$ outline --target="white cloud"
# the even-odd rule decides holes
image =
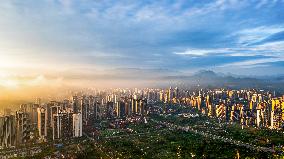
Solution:
[[[164,67],[167,59],[172,63],[185,62],[177,55],[192,55],[193,57],[214,55],[218,54],[222,56],[254,56],[259,55],[268,56],[272,55],[278,57],[283,49],[282,43],[273,43],[256,46],[239,45],[245,43],[253,43],[284,29],[282,26],[264,26],[242,30],[232,35],[232,42],[236,37],[240,40],[238,46],[227,45],[220,43],[219,38],[224,35],[229,35],[231,31],[235,29],[233,26],[240,25],[240,29],[249,26],[253,27],[258,21],[254,23],[241,24],[237,20],[245,21],[237,16],[231,17],[231,9],[246,15],[247,13],[245,6],[253,5],[251,1],[239,0],[218,0],[207,3],[203,2],[199,2],[188,5],[188,1],[174,1],[172,4],[164,1],[152,1],[148,3],[133,1],[94,1],[85,0],[81,1],[67,0],[46,0],[50,3],[40,2],[33,2],[29,1],[25,2],[18,0],[21,3],[7,2],[0,3],[0,12],[2,16],[0,20],[0,49],[8,53],[14,52],[20,52],[23,56],[18,56],[20,62],[11,62],[1,59],[0,68],[17,67],[19,72],[23,72],[23,65],[30,68],[35,67],[40,71],[35,71],[37,74],[45,68],[69,68],[69,64],[75,67],[82,66],[99,67],[135,66]],[[178,56],[173,56],[167,57],[169,52],[175,48],[186,48],[185,44],[189,46],[186,50],[173,52]],[[191,36],[199,36],[197,32],[202,32],[203,37],[197,37],[197,42],[195,42]],[[94,55],[92,59],[83,58],[81,54]],[[208,47],[217,45],[222,47],[215,49],[206,49],[206,44]],[[208,38],[210,42],[205,44],[202,43],[202,38]],[[217,39],[211,37],[211,33],[218,33]],[[195,49],[196,43],[205,49]],[[35,61],[35,56],[30,56],[32,54],[42,57]],[[258,16],[253,15],[252,19],[263,18]],[[128,56],[134,58],[131,60],[124,60]],[[155,54],[163,54],[163,56],[155,56]],[[61,54],[67,54],[63,59]],[[208,65],[214,64],[213,60]],[[75,14],[63,14],[70,12]],[[43,54],[51,55],[45,57]],[[4,53],[0,52],[1,57]],[[121,57],[118,61],[118,56]]]
[[[271,52],[269,53],[277,52],[277,53],[281,52],[283,55],[284,49],[284,41],[278,41],[276,42],[271,42],[255,46],[255,49],[256,51],[261,50],[265,50]]]
[[[247,45],[248,44],[252,44],[260,41],[263,40],[268,37],[274,34],[284,30],[284,27],[282,26],[260,26],[260,27],[245,29],[244,29],[232,34],[231,36],[234,37],[234,36],[238,38],[238,43],[241,44]]]
[[[232,10],[236,9],[240,9],[244,7],[249,4],[245,1],[235,0],[218,0],[207,4],[202,7],[196,7],[188,9],[187,13],[186,11],[185,14],[187,16],[195,16],[209,14],[213,12],[217,12],[227,10],[233,9]]]
[[[284,57],[280,58],[281,57],[277,58],[271,58],[259,59],[245,60],[247,61],[236,62],[225,64],[217,67],[224,67],[222,68],[228,67],[226,68],[230,67],[247,68],[251,68],[256,67],[263,66],[262,64],[266,63],[275,62],[284,61]]]
[[[228,48],[211,49],[195,49],[189,48],[191,49],[188,49],[183,52],[174,52],[174,54],[179,55],[187,55],[200,56],[204,56],[212,54],[224,53],[228,53],[232,52],[232,50]]]
[[[187,49],[184,51],[177,52],[173,52],[173,54],[185,56],[209,56],[221,54],[223,56],[266,56],[269,58],[272,56],[276,58],[280,58],[284,57],[283,52],[284,54],[284,41],[280,41],[278,42],[274,42],[266,43],[261,45],[249,46],[244,46],[228,48],[205,49],[197,49],[191,48]]]

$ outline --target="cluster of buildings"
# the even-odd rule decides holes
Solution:
[[[158,94],[160,96],[159,100],[165,103],[175,103],[195,108],[201,113],[210,117],[215,117],[224,122],[232,122],[241,124],[243,126],[250,126],[262,128],[264,127],[272,129],[282,129],[284,126],[284,96],[277,97],[274,93],[268,91],[260,90],[225,90],[221,89],[211,90],[205,90],[187,91],[169,88],[169,89],[159,91]]]
[[[55,140],[67,139],[75,137],[81,137],[84,129],[94,122],[103,119],[122,119],[134,115],[142,116],[146,115],[147,111],[146,109],[147,101],[143,96],[137,92],[129,92],[113,90],[109,91],[98,91],[94,96],[90,95],[77,95],[70,97],[72,98],[59,101],[51,101],[43,104],[38,98],[35,103],[23,104],[21,105],[19,110],[14,113],[9,109],[4,109],[4,115],[0,116],[0,147],[4,148],[18,146],[30,143],[39,142],[43,142]]]
[[[69,109],[64,109],[64,103],[50,102],[46,104],[37,104],[33,103],[27,104],[21,104],[20,109],[13,113],[8,109],[4,110],[4,115],[0,116],[0,147],[4,148],[25,145],[30,143],[43,142],[49,140],[54,140],[63,138],[78,137],[82,136],[82,115],[81,111],[75,112]]]
[[[14,113],[8,109],[5,110],[4,115],[0,116],[0,148],[11,147],[25,144],[31,142],[41,142],[73,138],[82,136],[84,129],[86,129],[96,121],[107,120],[117,121],[138,118],[145,119],[145,117],[153,107],[149,107],[149,105],[164,105],[156,109],[162,113],[169,111],[166,106],[175,104],[191,108],[203,114],[213,118],[217,118],[223,122],[234,122],[244,126],[263,127],[274,129],[280,129],[284,127],[284,97],[276,97],[275,93],[261,90],[232,90],[216,89],[212,90],[206,89],[192,90],[188,90],[170,87],[166,89],[145,88],[143,89],[112,89],[96,91],[91,93],[93,95],[75,95],[70,98],[59,101],[52,101],[44,103],[37,99],[35,103],[25,104],[21,105],[19,110]]]
[[[284,96],[282,96],[273,92],[255,89],[241,90],[213,89],[201,89],[189,90],[169,87],[171,88],[163,89],[148,88],[142,89],[116,89],[115,91],[125,99],[124,103],[130,106],[125,108],[126,112],[144,113],[139,110],[144,109],[144,101],[146,105],[156,105],[156,103],[162,103],[164,106],[159,109],[162,113],[168,111],[166,105],[176,104],[193,108],[202,114],[211,117],[217,118],[223,122],[231,122],[238,123],[243,126],[249,126],[261,128],[280,129],[284,128]],[[117,99],[113,93],[111,99]],[[131,110],[128,108],[135,108]]]

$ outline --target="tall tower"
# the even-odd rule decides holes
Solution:
[[[173,91],[171,86],[168,91],[168,96],[167,94],[168,100],[168,102],[171,102],[173,98]]]
[[[73,137],[81,137],[82,135],[82,116],[79,112],[78,114],[73,114]]]
[[[174,97],[178,99],[180,95],[179,96],[179,91],[178,87],[176,87],[174,93]]]
[[[82,119],[84,123],[86,123],[88,119],[88,106],[86,101],[86,97],[85,96],[82,96],[81,100],[80,98],[80,112],[82,115]]]
[[[47,110],[44,108],[37,108],[37,113],[38,117],[37,126],[39,134],[39,135],[41,138],[45,138],[47,135],[47,119],[48,121]]]
[[[257,118],[256,119],[256,123],[257,127],[260,127],[260,120],[261,110],[259,109],[255,110],[257,111],[256,114]]]
[[[79,104],[78,97],[77,96],[73,96],[72,99],[72,105],[73,113],[78,113],[79,111]]]
[[[0,117],[0,146],[4,147],[8,147],[15,146],[16,144],[16,123],[15,116],[13,115],[8,115]]]
[[[101,115],[99,113],[100,109],[99,111],[100,103],[99,102],[95,102],[94,107],[94,115],[95,119],[99,119],[99,115]]]
[[[30,138],[30,126],[28,120],[28,114],[26,112],[22,111],[17,111],[16,114],[17,132],[17,145],[25,144]]]
[[[62,119],[62,115],[60,114],[53,114],[53,120],[52,124],[53,123],[52,127],[53,135],[53,140],[58,139],[60,139],[62,136],[62,122],[61,124]]]

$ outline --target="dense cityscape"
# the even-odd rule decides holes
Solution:
[[[40,158],[85,158],[92,158],[144,158],[181,158],[217,158],[222,156],[227,158],[260,157],[270,158],[283,156],[284,100],[280,93],[256,89],[244,90],[216,89],[197,89],[193,90],[175,87],[164,89],[149,88],[141,89],[117,89],[95,90],[86,93],[82,92],[76,93],[61,101],[54,101],[42,102],[39,97],[30,103],[23,103],[15,113],[10,109],[5,109],[3,114],[0,118],[0,153],[1,158],[31,157]],[[172,137],[166,141],[169,145],[157,154],[150,147],[164,146],[161,138]],[[185,146],[190,143],[182,140],[196,138],[195,145]],[[214,152],[210,152],[209,143],[216,145]],[[222,148],[222,152],[215,151]],[[143,139],[145,143],[139,144]],[[94,155],[88,156],[89,152]]]
[[[216,159],[284,159],[284,11],[284,0],[127,0],[2,0],[0,6],[0,159]]]

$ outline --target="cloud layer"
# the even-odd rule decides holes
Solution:
[[[284,0],[269,1],[265,0],[240,0],[192,1],[180,0],[172,1],[168,0],[156,1],[126,1],[105,0],[101,1],[83,0],[45,0],[41,1],[25,0],[13,0],[0,3],[0,56],[0,71],[4,74],[16,74],[38,76],[43,74],[54,76],[58,78],[66,78],[69,70],[76,70],[75,74],[94,74],[90,70],[104,71],[108,74],[119,74],[119,71],[115,72],[109,71],[118,68],[136,68],[150,70],[155,73],[158,69],[175,70],[181,74],[204,69],[209,69],[227,73],[262,75],[268,74],[260,70],[271,70],[270,74],[278,74],[279,70],[283,70],[284,57],[283,53],[284,49]],[[128,73],[127,77],[132,75]]]

